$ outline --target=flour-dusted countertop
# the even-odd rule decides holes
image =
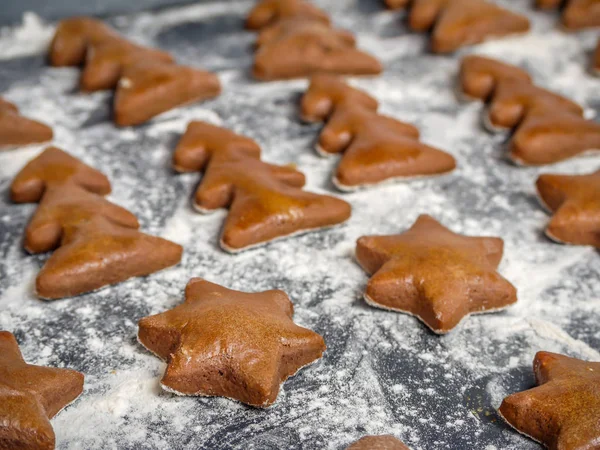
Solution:
[[[453,88],[460,55],[475,51],[525,65],[539,85],[565,94],[600,114],[600,82],[586,72],[598,31],[569,35],[554,28],[558,16],[532,10],[529,0],[501,1],[532,18],[533,31],[525,36],[487,43],[448,57],[425,54],[426,36],[407,31],[398,13],[386,12],[378,0],[315,1],[331,14],[336,24],[356,32],[360,47],[377,54],[387,69],[381,77],[356,80],[356,84],[381,100],[383,112],[419,126],[425,143],[438,146],[456,156],[459,168],[449,176],[340,195],[353,205],[353,218],[343,226],[286,240],[233,256],[218,248],[218,236],[225,212],[204,216],[193,212],[189,201],[200,175],[175,175],[169,164],[177,140],[191,119],[205,119],[256,139],[264,147],[264,160],[281,164],[293,162],[307,175],[309,191],[336,193],[329,181],[336,161],[319,158],[311,148],[320,127],[300,124],[296,105],[306,81],[260,84],[248,78],[253,35],[243,30],[243,19],[252,2],[214,2],[109,20],[130,38],[170,51],[182,62],[219,72],[225,92],[218,99],[168,113],[137,129],[116,129],[108,119],[110,93],[88,95],[77,92],[78,69],[46,67],[43,51],[53,30],[29,14],[23,26],[0,33],[0,91],[26,114],[54,126],[57,144],[107,174],[114,185],[111,200],[137,214],[145,231],[171,239],[185,246],[184,259],[179,267],[76,298],[45,303],[32,296],[33,281],[46,256],[27,256],[21,247],[23,231],[36,205],[11,205],[6,192],[15,173],[40,150],[33,148],[0,153],[0,328],[15,332],[27,362],[74,368],[87,373],[84,396],[53,420],[59,449],[117,448],[122,449],[340,449],[365,434],[395,433],[414,449],[535,449],[539,446],[503,425],[494,411],[505,395],[534,385],[531,365],[536,350],[548,350],[600,361],[600,253],[590,248],[555,245],[541,235],[549,217],[536,202],[533,182],[541,172],[584,173],[600,167],[600,158],[580,159],[545,168],[516,168],[505,161],[503,138],[486,133],[480,125],[481,104],[458,102]],[[176,397],[161,391],[158,384],[165,365],[136,343],[137,319],[182,303],[184,285],[195,275],[238,290],[285,289],[296,305],[295,321],[324,335],[328,348],[323,360],[288,380],[274,408],[259,411],[225,399]],[[368,307],[360,297],[368,277],[353,260],[354,241],[363,234],[393,234],[408,228],[420,213],[431,214],[455,231],[471,235],[496,235],[505,238],[505,257],[500,270],[519,290],[519,304],[505,312],[471,317],[447,336],[435,336],[413,317]]]

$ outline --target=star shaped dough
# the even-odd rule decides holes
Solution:
[[[557,242],[581,245],[590,245],[600,248],[600,169],[592,174],[582,175],[569,175],[543,174],[538,178],[536,185],[539,197],[544,206],[554,213],[546,229],[546,235]]]
[[[499,412],[506,422],[519,432],[541,443],[551,450],[570,450],[597,449],[600,444],[600,363],[585,361],[559,354],[547,352],[537,352],[533,364],[537,387],[508,396],[501,404]]]
[[[173,163],[176,169],[181,172],[204,170],[204,175],[195,195],[194,206],[199,212],[206,213],[222,208],[229,208],[229,213],[222,231],[220,244],[223,249],[233,253],[263,244],[273,240],[342,223],[350,217],[351,208],[348,203],[335,197],[307,192],[301,189],[305,183],[305,176],[293,167],[272,165],[259,160],[260,150],[255,142],[224,129],[202,122],[192,122],[176,150]]]
[[[0,98],[0,149],[4,149],[42,143],[52,140],[53,136],[53,132],[50,127],[42,123],[20,115],[17,106]]]
[[[11,200],[17,203],[38,202],[42,197],[46,188],[51,185],[63,183],[67,181],[74,183],[87,190],[104,196],[111,192],[111,186],[107,177],[100,172],[61,150],[55,147],[49,147],[38,156],[29,162],[17,175],[11,185]]]
[[[246,28],[254,30],[258,30],[273,24],[279,21],[294,18],[301,18],[320,22],[325,24],[329,24],[330,20],[327,14],[322,10],[310,3],[303,0],[261,0],[251,11],[246,20]]]
[[[10,332],[0,330],[0,449],[29,449],[50,450],[55,448],[55,435],[49,420],[65,407],[74,401],[83,392],[84,375],[73,370],[28,365],[23,358],[16,340]]]
[[[357,240],[356,256],[359,263],[371,276],[364,295],[366,302],[373,306],[414,315],[426,324],[434,333],[443,334],[449,332],[465,317],[471,314],[495,311],[517,302],[516,289],[496,271],[503,255],[503,240],[493,237],[468,237],[453,233],[428,215],[421,215],[409,230],[398,235],[384,236],[364,236]]]
[[[141,344],[159,357],[167,361],[167,368],[161,382],[164,389],[181,395],[220,396],[231,398],[252,406],[267,407],[275,402],[282,383],[302,368],[321,358],[326,347],[321,335],[293,323],[293,305],[284,291],[277,290],[255,293],[247,293],[231,290],[198,278],[190,281],[186,288],[184,303],[166,312],[140,319],[138,338]]]
[[[578,30],[584,28],[600,26],[600,3],[596,0],[536,0],[536,5],[542,9],[557,9],[564,5],[561,16],[561,22],[564,28],[568,30]]]

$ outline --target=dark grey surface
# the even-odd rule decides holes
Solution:
[[[107,174],[114,185],[111,200],[139,215],[143,230],[172,239],[186,247],[180,267],[73,299],[44,303],[32,295],[32,283],[46,256],[27,256],[22,249],[22,234],[35,206],[9,204],[6,194],[11,179],[37,151],[29,149],[0,153],[0,272],[0,328],[15,332],[26,359],[32,363],[71,367],[86,372],[86,391],[79,401],[53,419],[59,449],[340,449],[365,434],[393,433],[415,449],[529,450],[541,447],[504,426],[494,411],[505,395],[534,385],[530,366],[536,350],[550,350],[600,361],[600,257],[594,249],[556,245],[541,234],[548,218],[535,199],[533,182],[540,172],[586,173],[600,165],[599,158],[574,160],[548,168],[516,168],[506,162],[504,137],[487,134],[480,125],[481,105],[460,103],[452,92],[460,56],[475,50],[527,67],[539,84],[566,94],[599,113],[599,82],[584,72],[596,33],[565,34],[555,29],[555,15],[531,11],[528,0],[502,1],[532,18],[535,30],[527,36],[482,45],[451,56],[436,56],[425,53],[426,37],[406,31],[398,15],[383,11],[378,0],[322,0],[318,3],[332,13],[335,22],[356,32],[360,46],[376,53],[387,67],[383,76],[353,81],[382,101],[383,112],[418,125],[425,142],[447,150],[457,158],[459,168],[449,176],[342,195],[353,205],[353,217],[346,225],[279,242],[234,256],[221,252],[217,243],[224,214],[202,216],[191,210],[189,201],[199,175],[175,175],[169,167],[174,146],[189,120],[202,119],[221,124],[259,140],[267,161],[282,164],[293,162],[308,175],[308,190],[335,193],[329,180],[336,161],[320,159],[311,148],[319,128],[299,122],[296,101],[306,86],[302,81],[261,84],[248,79],[253,35],[242,29],[244,13],[253,2],[217,2],[110,20],[133,39],[170,50],[180,61],[219,72],[225,93],[214,101],[175,110],[137,129],[117,129],[108,121],[110,93],[84,95],[76,91],[78,70],[46,68],[42,54],[0,61],[0,90],[26,113],[53,125],[57,144]],[[274,408],[259,411],[224,399],[181,398],[162,392],[158,383],[165,365],[135,342],[137,319],[180,304],[186,282],[197,275],[232,288],[249,291],[283,288],[294,301],[296,321],[324,335],[328,348],[323,360],[288,380]],[[501,271],[519,290],[519,304],[505,312],[471,317],[446,337],[435,336],[414,318],[368,307],[360,297],[367,278],[352,258],[355,239],[364,234],[392,234],[406,229],[420,213],[430,213],[455,231],[471,235],[503,236],[506,246]],[[0,38],[4,46],[19,33],[15,30]]]

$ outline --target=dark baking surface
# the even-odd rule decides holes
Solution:
[[[365,434],[394,434],[414,449],[537,449],[538,445],[505,426],[494,411],[505,395],[534,385],[531,364],[536,350],[548,350],[600,361],[600,254],[591,248],[560,246],[549,241],[541,234],[548,217],[535,200],[533,182],[541,172],[584,173],[600,166],[599,158],[580,159],[547,168],[517,168],[504,161],[504,137],[487,134],[480,125],[481,105],[458,102],[453,90],[459,57],[470,52],[486,53],[526,67],[538,83],[569,96],[600,113],[600,82],[585,71],[598,31],[566,34],[555,28],[556,14],[533,11],[528,0],[499,2],[528,14],[535,28],[529,35],[478,46],[448,57],[426,54],[426,37],[406,30],[399,14],[384,11],[379,1],[316,1],[332,14],[335,23],[356,32],[360,46],[380,56],[387,70],[380,77],[355,81],[381,101],[383,112],[418,125],[425,142],[449,151],[458,159],[458,171],[447,176],[342,195],[353,205],[354,215],[347,225],[286,240],[231,257],[218,248],[218,234],[225,213],[203,216],[192,211],[189,200],[199,175],[175,175],[169,167],[173,148],[189,119],[205,119],[255,138],[263,147],[265,161],[283,164],[293,162],[308,175],[308,190],[336,193],[329,181],[335,161],[320,159],[311,148],[319,128],[299,123],[296,102],[307,84],[302,81],[260,84],[248,78],[253,35],[243,30],[243,18],[253,1],[215,2],[109,19],[134,40],[169,50],[181,61],[220,73],[225,93],[214,101],[177,110],[135,129],[117,129],[108,121],[110,93],[87,95],[76,92],[78,70],[48,68],[43,53],[0,59],[0,92],[21,107],[23,112],[53,125],[57,144],[107,174],[113,183],[112,200],[139,215],[143,230],[175,240],[186,247],[180,267],[76,298],[44,304],[32,294],[33,279],[47,256],[27,256],[21,248],[23,230],[36,206],[11,204],[6,193],[13,175],[40,149],[26,149],[0,153],[0,328],[14,332],[29,363],[69,367],[87,373],[84,396],[53,420],[59,449],[340,449]],[[322,334],[328,346],[324,359],[287,381],[274,408],[259,411],[224,399],[175,397],[160,390],[158,382],[165,366],[136,342],[137,319],[181,303],[186,282],[195,275],[237,290],[255,291],[281,287],[296,303],[295,321]],[[431,214],[453,230],[472,235],[497,235],[505,238],[505,257],[500,270],[519,290],[519,304],[505,312],[470,317],[446,337],[435,336],[413,317],[367,307],[360,296],[367,278],[351,257],[356,238],[365,234],[392,234],[407,228],[421,212]],[[19,41],[17,28],[0,36],[0,50]]]

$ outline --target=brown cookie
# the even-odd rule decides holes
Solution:
[[[520,165],[537,165],[554,163],[579,155],[600,149],[600,125],[583,117],[584,110],[580,105],[562,96],[535,86],[518,68],[501,62],[479,57],[470,57],[462,62],[460,73],[460,81],[465,93],[470,96],[488,100],[488,108],[483,120],[487,128],[494,131],[500,129],[515,129],[509,141],[509,156],[512,161]]]
[[[218,96],[221,91],[219,79],[215,74],[189,67],[152,61],[127,66],[124,70],[116,91],[114,106],[114,119],[117,125],[122,126],[139,125],[164,112],[183,105],[197,102]]]
[[[120,39],[119,35],[113,30],[102,22],[95,19],[84,17],[77,17],[61,21],[58,26],[50,46],[50,63],[54,66],[80,66],[85,60],[88,46],[95,45],[115,39]]]
[[[323,75],[316,75],[311,78],[309,89],[304,94],[301,101],[301,119],[307,122],[325,122],[342,102],[348,102],[375,111],[379,108],[377,100],[361,90],[356,89],[343,82],[338,76],[322,74]]]
[[[73,370],[44,367],[27,364],[24,360],[15,337],[9,332],[0,330],[0,449],[22,449],[51,450],[55,448],[55,435],[49,420],[83,393],[84,375]]]
[[[500,80],[517,80],[527,83],[531,83],[531,78],[529,74],[521,68],[492,59],[477,55],[468,55],[462,59],[459,75],[460,88],[465,97],[487,101],[495,91]]]
[[[568,30],[578,30],[584,28],[600,26],[600,2],[597,0],[536,0],[536,5],[542,9],[558,9],[559,7],[564,6],[562,10],[561,21],[563,27]]]
[[[431,30],[431,50],[436,53],[447,53],[452,52],[462,47],[505,36],[527,32],[530,26],[527,18],[485,0],[413,0],[409,18],[410,27],[417,31],[426,31]]]
[[[334,29],[321,22],[311,20],[295,19],[277,23],[270,28],[264,29],[258,42],[259,46],[256,52],[253,70],[254,77],[260,80],[290,79],[307,77],[319,73],[327,73],[361,75],[373,75],[381,73],[382,67],[378,60],[369,54],[359,50],[355,46],[354,39],[348,32]]]
[[[382,435],[378,436],[365,436],[349,446],[346,450],[409,450],[409,448],[402,442],[391,435]]]
[[[549,449],[556,450],[596,449],[600,440],[600,362],[590,362],[550,352],[538,352],[535,357],[533,366],[537,387],[508,396],[499,408],[499,412],[506,422],[519,432],[541,443]]]
[[[338,198],[301,191],[306,179],[302,173],[289,166],[276,166],[259,161],[259,148],[254,142],[224,129],[202,122],[192,122],[176,150],[174,158],[174,168],[180,172],[200,170],[205,172],[195,196],[194,205],[200,212],[207,212],[221,208],[230,208],[221,237],[221,247],[230,252],[235,252],[266,243],[272,240],[312,230],[336,225],[350,218],[351,206]]]
[[[407,313],[415,316],[425,323],[435,333],[444,334],[456,327],[463,318],[471,314],[489,312],[505,308],[517,301],[516,289],[496,271],[503,255],[503,242],[500,238],[488,237],[468,237],[453,233],[430,216],[422,215],[409,230],[398,235],[384,236],[364,236],[357,241],[356,256],[359,263],[371,276],[364,295],[366,302],[375,307]]]
[[[40,122],[32,120],[20,115],[17,106],[0,98],[0,150],[9,148],[41,143],[47,142],[53,139],[53,132],[51,128]]]
[[[376,113],[377,102],[363,92],[348,86],[340,79],[334,79],[330,77],[315,77],[312,82],[302,101],[302,115],[310,119],[327,118],[327,122],[320,135],[317,146],[317,151],[324,156],[344,152],[332,182],[340,189],[347,191],[391,181],[444,174],[453,170],[456,165],[454,158],[449,154],[419,142],[419,131],[413,126]]]
[[[282,383],[302,368],[321,358],[326,347],[322,337],[311,330],[297,326],[292,319],[294,306],[283,291],[275,290],[257,293],[246,293],[231,290],[197,278],[188,283],[183,304],[163,313],[141,319],[139,323],[138,339],[143,346],[167,362],[167,368],[160,384],[165,390],[182,395],[211,396],[222,396],[258,407],[268,407],[275,402]]]
[[[254,8],[250,12],[246,20],[246,28],[254,30],[258,30],[274,24],[278,21],[293,18],[299,18],[308,19],[326,24],[330,24],[330,19],[324,11],[308,2],[303,0],[260,0]]]
[[[62,184],[69,181],[89,191],[105,196],[111,192],[110,182],[106,176],[65,152],[55,147],[49,147],[38,156],[29,162],[17,175],[11,185],[11,198],[13,202],[18,203],[38,202],[41,198],[47,187],[56,184]]]
[[[520,165],[541,165],[554,163],[578,156],[600,151],[600,123],[585,119],[578,114],[564,113],[549,114],[533,112],[529,113],[514,133],[509,143],[509,156],[512,161]]]
[[[392,10],[397,9],[401,9],[406,7],[410,4],[411,0],[384,0],[384,2],[387,8]]]
[[[585,175],[567,175],[543,174],[537,179],[536,186],[539,197],[544,206],[553,213],[552,219],[546,229],[546,235],[557,242],[581,245],[590,245],[600,248],[600,170],[591,174]]]
[[[36,280],[36,292],[41,299],[51,300],[76,296],[127,280],[133,277],[145,276],[180,263],[183,250],[181,246],[165,239],[144,234],[135,229],[118,225],[99,214],[74,226],[66,227],[63,231],[61,246],[54,252],[40,271]]]
[[[60,245],[65,230],[70,229],[90,220],[95,216],[100,215],[114,223],[124,227],[136,229],[140,227],[136,217],[125,209],[108,201],[101,196],[90,192],[72,182],[67,182],[62,184],[53,184],[48,186],[36,211],[26,229],[24,247],[30,253],[43,253],[54,249]]]
[[[170,63],[174,61],[173,57],[168,53],[158,50],[144,47],[131,43],[124,39],[113,39],[92,46],[88,49],[85,64],[80,81],[80,87],[82,91],[91,92],[101,90],[115,89],[125,69],[132,65],[149,61],[166,63]]]

